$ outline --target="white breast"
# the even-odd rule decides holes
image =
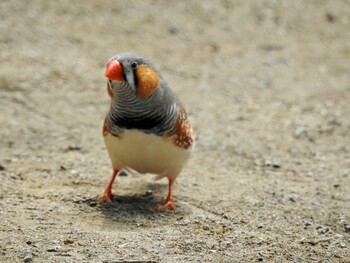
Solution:
[[[162,137],[150,134],[146,134],[136,130],[125,130],[118,138],[108,133],[104,138],[106,146],[112,162],[113,168],[119,171],[125,168],[131,168],[140,173],[149,173],[158,174],[157,179],[159,179],[163,177],[176,178],[189,158],[193,148],[183,149],[176,146],[170,141],[166,140]]]

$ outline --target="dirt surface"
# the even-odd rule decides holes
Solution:
[[[0,2],[0,181],[0,262],[315,262],[350,262],[350,1],[300,1],[162,1],[18,1]],[[103,190],[111,174],[111,167],[101,134],[103,120],[109,106],[103,74],[106,62],[110,56],[123,51],[134,51],[151,59],[186,106],[197,137],[196,149],[192,158],[178,179],[175,188],[176,211],[158,212],[153,207],[167,195],[167,180],[154,181],[152,175],[129,174],[118,178],[114,188],[116,196],[112,205],[98,204],[95,199]]]

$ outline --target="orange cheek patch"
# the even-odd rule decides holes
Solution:
[[[160,79],[156,72],[152,69],[146,65],[139,65],[136,72],[138,77],[138,81],[137,90],[136,94],[139,96],[148,96],[154,93],[160,82]]]

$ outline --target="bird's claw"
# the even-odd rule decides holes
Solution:
[[[161,211],[169,209],[170,210],[175,210],[175,206],[173,200],[167,200],[162,204],[160,204],[156,206],[157,209]]]
[[[113,197],[111,193],[108,193],[104,192],[103,194],[98,196],[97,201],[99,202],[106,201],[108,203],[112,203],[112,201]]]

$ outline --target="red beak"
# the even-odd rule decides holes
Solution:
[[[123,70],[123,68],[121,64],[116,60],[112,60],[107,64],[106,69],[104,76],[111,80],[116,80],[123,81],[124,79],[122,74]]]

